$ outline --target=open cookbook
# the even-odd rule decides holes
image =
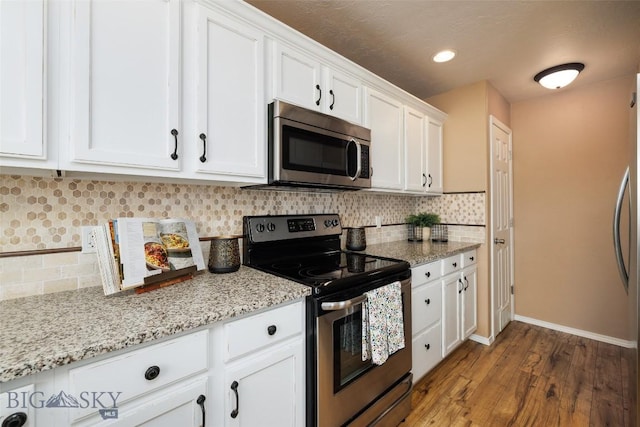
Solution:
[[[187,276],[206,268],[195,225],[192,221],[184,219],[117,218],[102,226],[94,227],[93,234],[95,241],[101,278],[105,295],[109,295],[125,290],[158,283],[176,282]]]

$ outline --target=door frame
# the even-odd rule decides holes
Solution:
[[[513,200],[513,155],[512,130],[494,116],[490,114],[489,119],[490,167],[490,197],[488,201],[490,212],[489,239],[488,241],[490,264],[490,269],[491,329],[490,341],[493,342],[497,336],[495,320],[496,303],[495,298],[496,292],[494,280],[495,263],[496,261],[493,255],[495,213],[493,209],[494,173],[493,175],[494,159],[494,146],[493,142],[494,134],[494,125],[509,135],[509,205],[510,219],[509,236],[511,248],[509,260],[510,266],[510,286],[512,290],[511,295],[511,320],[513,320],[515,315],[515,297],[514,268],[514,223]]]

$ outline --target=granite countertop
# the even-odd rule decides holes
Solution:
[[[186,282],[141,294],[130,291],[106,297],[101,286],[4,301],[0,302],[0,383],[10,380],[181,332],[310,295],[310,288],[242,265],[238,272],[226,274],[203,273]]]
[[[239,272],[217,275],[205,272],[186,282],[141,294],[130,291],[105,297],[101,286],[4,301],[0,301],[0,383],[113,351],[161,338],[310,295],[311,288],[242,265]],[[364,252],[368,254],[406,260],[413,266],[429,262],[479,247],[477,243],[448,242],[444,243],[400,241],[368,245]]]
[[[440,243],[427,241],[423,242],[395,241],[396,242],[381,243],[368,245],[363,252],[372,255],[401,259],[407,261],[412,267],[418,265],[430,262],[480,247],[480,243],[452,242],[448,242]]]

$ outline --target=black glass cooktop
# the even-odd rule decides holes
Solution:
[[[347,287],[370,281],[378,277],[402,272],[409,270],[409,264],[404,261],[368,255],[363,253],[337,251],[329,253],[286,259],[253,266],[267,272],[275,274],[316,288]]]

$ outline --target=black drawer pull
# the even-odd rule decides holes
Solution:
[[[428,306],[430,303],[430,299],[429,298],[425,300],[425,302]]]
[[[2,423],[2,427],[21,427],[25,425],[27,421],[27,414],[23,412],[16,412],[6,417]]]
[[[425,274],[425,275],[428,279],[431,275],[431,274],[428,270]]]
[[[425,344],[425,349],[428,350],[430,349],[430,344]]]
[[[233,381],[231,385],[231,389],[234,391],[236,399],[236,408],[231,412],[230,416],[235,419],[238,416],[239,412],[239,400],[238,387],[239,385],[237,381]]]
[[[173,135],[175,139],[175,144],[174,151],[170,156],[172,160],[177,160],[178,158],[178,153],[177,155],[178,147],[178,142],[177,138],[178,132],[176,129],[172,129],[171,131],[171,135]]]
[[[276,333],[277,329],[278,328],[274,325],[270,325],[269,327],[268,325],[267,331],[270,336],[272,336]]]
[[[144,375],[145,379],[150,381],[156,379],[159,375],[160,371],[159,367],[154,365],[154,366],[149,367],[146,371]]]
[[[202,132],[199,136],[203,143],[203,153],[199,158],[199,160],[203,163],[205,163],[207,159],[206,158],[206,148],[207,150],[206,143],[206,135],[203,133]]]
[[[452,263],[452,264],[454,268],[457,267],[457,262],[456,262]]]
[[[205,408],[204,403],[206,399],[206,397],[205,395],[201,395],[197,398],[196,403],[201,407],[202,417],[202,427],[206,427]]]
[[[472,255],[470,258],[470,261],[474,261],[474,257]]]

